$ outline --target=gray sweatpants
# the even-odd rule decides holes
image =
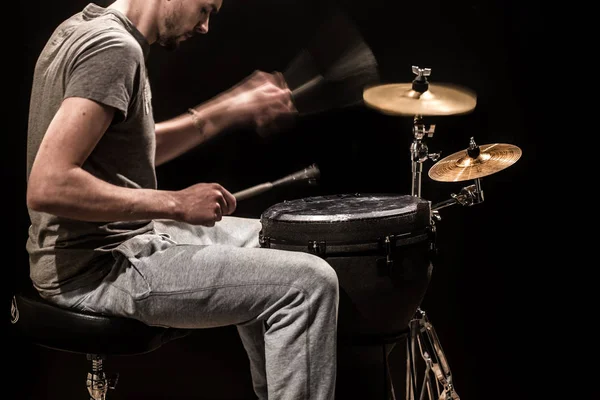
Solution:
[[[326,261],[309,253],[259,248],[258,237],[261,225],[259,220],[228,216],[211,228],[159,220],[155,225],[157,234],[136,238],[146,244],[134,252],[124,244],[114,251],[116,262],[104,280],[91,290],[53,296],[52,301],[64,305],[94,312],[136,318],[150,325],[180,328],[205,328],[235,325],[249,357],[251,374],[256,395],[262,400],[330,400],[334,398],[336,377],[336,335],[339,294],[337,275]]]

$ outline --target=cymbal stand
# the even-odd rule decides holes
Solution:
[[[429,400],[461,400],[454,388],[451,371],[434,328],[424,311],[419,308],[415,314],[415,317],[409,322],[410,336],[406,343],[407,348],[406,391],[406,400],[416,400],[418,380],[419,378],[417,371],[417,361],[415,356],[417,346],[425,365],[425,370],[423,374],[423,379],[419,394],[418,400],[424,400],[426,395]]]
[[[463,206],[471,206],[482,203],[484,200],[484,195],[481,183],[481,178],[475,178],[473,184],[462,188],[458,194],[451,194],[451,199],[446,200],[435,204],[432,207],[433,214],[439,219],[439,215],[438,211],[441,209],[452,205],[459,204]],[[467,151],[468,156],[475,160],[480,155],[480,148],[476,144],[473,137],[471,138],[469,147]]]
[[[413,133],[414,139],[410,147],[412,167],[412,181],[411,194],[417,197],[421,197],[421,178],[423,170],[423,163],[429,159],[436,161],[440,158],[440,153],[429,153],[428,147],[423,140],[428,137],[432,137],[435,130],[435,124],[425,124],[423,120],[423,115],[415,115],[413,121]],[[429,84],[426,77],[431,75],[431,68],[420,68],[417,66],[412,66],[412,72],[417,75],[412,84],[412,89],[417,92],[422,93],[428,90]]]
[[[427,137],[432,137],[436,126],[432,124],[429,126],[423,123],[423,117],[419,115],[414,117],[413,128],[414,139],[410,147],[412,167],[412,181],[411,194],[414,196],[421,197],[421,178],[423,170],[423,163],[429,159],[435,161],[440,158],[440,153],[429,153],[428,147],[423,140]]]

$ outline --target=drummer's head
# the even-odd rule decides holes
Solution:
[[[221,7],[224,0],[116,0],[109,6],[123,12],[146,38],[150,44],[155,42],[169,50],[176,49],[184,41],[199,33],[204,34],[209,31],[209,23],[211,15],[217,13]]]

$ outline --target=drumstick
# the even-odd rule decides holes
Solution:
[[[273,188],[297,182],[307,181],[310,183],[314,183],[320,176],[320,170],[316,164],[312,164],[312,165],[294,173],[286,176],[273,182],[266,182],[237,192],[233,194],[237,201],[243,200],[265,192]]]
[[[246,189],[233,194],[237,201],[243,200],[257,195],[272,189],[273,185],[271,182],[265,182],[267,183],[260,184]]]

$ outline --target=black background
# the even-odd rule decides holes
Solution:
[[[466,148],[472,136],[478,144],[503,143],[517,145],[524,153],[515,165],[482,179],[485,202],[470,208],[456,206],[441,210],[437,242],[440,252],[423,306],[435,327],[451,367],[457,391],[463,400],[528,398],[534,389],[530,333],[539,302],[539,287],[531,280],[541,266],[536,215],[538,150],[536,140],[540,135],[541,100],[536,85],[524,71],[524,66],[539,65],[541,31],[544,27],[543,10],[532,1],[519,2],[471,0],[418,2],[344,0],[336,3],[355,20],[378,61],[383,82],[411,82],[411,65],[432,68],[431,82],[447,82],[466,86],[477,92],[478,104],[471,114],[435,118],[436,132],[427,142],[431,152],[441,152],[443,157]],[[382,193],[411,194],[410,144],[412,140],[412,118],[386,116],[364,107],[331,111],[303,120],[286,132],[264,139],[251,132],[234,131],[157,169],[161,189],[178,189],[199,181],[219,181],[232,192],[282,177],[316,162],[322,175],[318,186],[301,185],[274,190],[239,203],[236,215],[258,217],[264,209],[283,200],[319,194]],[[147,64],[152,82],[155,116],[158,121],[176,115],[230,87],[255,70],[283,71],[326,15],[323,1],[264,0],[246,1],[226,0],[221,13],[212,19],[210,34],[187,41],[173,54],[154,46]],[[143,356],[112,359],[106,367],[122,374],[117,390],[108,394],[111,399],[248,399],[252,394],[246,357],[234,329],[230,327],[201,331]],[[28,273],[24,251],[28,222],[25,206],[25,157],[27,114],[32,71],[37,55],[57,23],[86,5],[86,1],[53,2],[33,1],[20,9],[24,36],[19,49],[19,96],[8,151],[4,151],[3,177],[11,189],[7,205],[13,228],[7,238],[9,257],[6,304],[17,281],[25,279]],[[13,338],[7,343],[14,399],[85,399],[85,357],[42,349]],[[424,176],[422,196],[434,203],[445,200],[471,182],[441,183]],[[395,382],[403,381],[403,356],[392,353],[391,367]]]

